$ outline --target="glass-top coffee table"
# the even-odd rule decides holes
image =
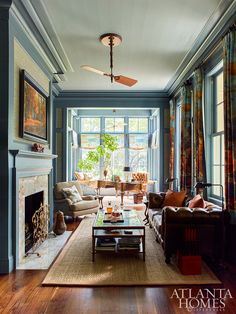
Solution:
[[[123,209],[125,210],[120,211],[120,216],[115,218],[103,211],[102,210],[98,211],[96,218],[92,227],[92,261],[95,261],[95,254],[100,253],[123,254],[143,254],[143,259],[145,262],[145,227],[142,221],[137,214],[135,210],[127,210]]]

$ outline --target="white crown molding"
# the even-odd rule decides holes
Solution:
[[[169,95],[174,93],[178,87],[181,82],[185,79],[187,74],[196,66],[196,64],[212,44],[217,37],[228,27],[229,21],[235,15],[236,7],[236,0],[233,0],[230,5],[228,2],[228,7],[222,15],[222,12],[227,4],[227,0],[222,0],[217,8],[213,14],[209,19],[207,23],[197,38],[192,48],[186,55],[177,69],[171,80],[170,80],[165,88],[168,92]]]

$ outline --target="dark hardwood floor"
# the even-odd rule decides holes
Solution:
[[[224,313],[231,314],[236,313],[236,274],[235,267],[228,265],[226,270],[217,270],[217,276],[222,280],[222,285],[206,286],[168,286],[162,287],[99,287],[95,288],[57,287],[42,287],[41,283],[48,270],[18,270],[8,275],[0,275],[0,313],[22,313],[26,314],[30,313],[50,313],[63,314],[67,313],[94,314],[98,313],[107,314],[152,314],[159,313],[157,314],[191,313],[183,307],[179,308],[179,300],[175,296],[171,297],[175,289],[192,289],[193,297],[201,288],[202,292],[206,288],[213,292],[215,288],[229,289],[233,298],[228,297],[224,300],[225,304],[225,308],[219,309],[213,312],[212,308],[208,310],[204,309],[200,310],[196,308],[192,313]],[[73,230],[78,226],[79,221],[68,224],[68,229]],[[197,306],[196,300],[191,305]]]

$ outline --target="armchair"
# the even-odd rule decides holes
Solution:
[[[65,215],[74,217],[75,218],[79,216],[97,212],[99,205],[98,200],[95,199],[95,197],[90,195],[84,196],[82,190],[78,181],[70,181],[68,182],[60,182],[55,185],[54,190],[54,206],[56,210],[61,210]],[[70,187],[75,186],[81,196],[82,200],[78,202],[74,203],[70,199],[65,197],[63,191],[64,188],[72,188]]]
[[[146,172],[136,172],[132,173],[132,181],[136,181],[140,183],[142,183],[142,187],[143,191],[142,192],[146,193],[147,191],[148,177],[148,173]]]

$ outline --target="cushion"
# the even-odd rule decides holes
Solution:
[[[150,208],[155,209],[157,210],[161,208],[162,206],[163,200],[164,202],[165,195],[161,194],[153,193],[152,194],[150,193],[151,194],[150,198],[151,198],[149,206]]]
[[[76,179],[80,181],[80,180],[84,180],[84,176],[83,172],[77,172],[77,170],[74,174],[76,178]]]
[[[99,206],[98,200],[94,200],[86,201],[88,200],[83,200],[81,201],[71,205],[70,208],[70,210],[74,212],[79,211],[81,211],[95,208]]]
[[[70,181],[66,182],[60,182],[56,183],[55,187],[54,188],[54,195],[56,200],[63,200],[65,197],[63,190],[65,188],[72,188],[70,187],[75,186],[78,191],[80,195],[83,195],[83,192],[80,185],[78,181]]]
[[[84,180],[91,180],[93,178],[92,175],[86,174],[84,174]]]
[[[73,204],[78,202],[82,201],[82,198],[75,185],[71,186],[73,187],[67,188],[63,188],[62,190],[65,197],[70,199],[71,200]]]
[[[206,201],[205,202],[205,207],[204,208],[208,211],[212,211],[214,209],[221,209],[221,207],[213,203]]]
[[[179,192],[171,191],[173,190],[168,190],[165,196],[164,203],[163,201],[162,207],[167,206],[172,206],[179,207],[183,206],[183,204],[185,200],[186,196],[186,191],[184,190]]]
[[[95,195],[97,194],[95,189],[85,184],[81,184],[82,192],[83,190],[83,195],[87,196],[88,195]]]
[[[188,207],[192,209],[195,208],[205,208],[205,204],[204,199],[200,196],[202,195],[197,194],[193,199],[189,201],[189,203]]]

